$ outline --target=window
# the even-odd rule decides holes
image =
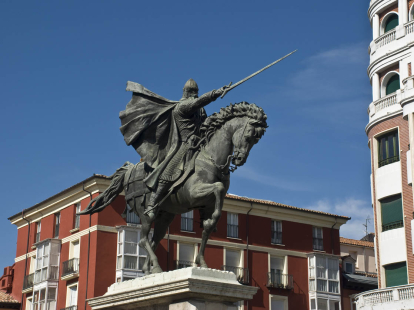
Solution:
[[[48,280],[58,280],[59,255],[60,247],[60,243],[50,242],[50,240],[57,241],[54,239],[49,239],[49,241],[43,243],[37,246],[36,251],[36,263],[35,272],[34,283],[37,283]]]
[[[225,263],[223,266],[223,270],[233,272],[236,276],[238,281],[245,284],[249,282],[249,273],[248,268],[243,268],[242,253],[244,253],[239,250],[233,250],[225,249]]]
[[[35,243],[39,242],[40,240],[41,226],[41,222],[39,221],[40,222],[36,222],[36,230]]]
[[[328,298],[324,297],[326,298],[312,298],[310,302],[311,304],[310,310],[340,310],[340,302],[338,299],[334,299]]]
[[[403,216],[402,201],[401,194],[399,194],[380,200],[381,207],[382,229],[383,232],[386,231],[403,227],[404,226],[403,221]]]
[[[398,15],[396,14],[390,14],[388,18],[385,20],[384,27],[384,33],[385,33],[394,29],[398,26],[399,22]]]
[[[388,81],[385,88],[385,95],[388,95],[393,93],[400,89],[400,79],[398,74],[395,74],[391,76]]]
[[[127,205],[126,219],[126,223],[129,224],[141,224],[139,216],[135,212],[130,209],[129,205]]]
[[[313,227],[313,249],[323,251],[324,247],[323,246],[323,229],[320,227]]]
[[[60,213],[56,213],[55,216],[55,225],[54,238],[58,238],[59,236],[60,220]]]
[[[407,269],[406,262],[400,262],[402,263],[389,264],[391,265],[384,266],[385,272],[386,282],[386,286],[389,287],[393,286],[404,285],[408,283],[407,276]]]
[[[283,222],[279,221],[272,220],[271,225],[271,243],[276,244],[282,244],[282,223]]]
[[[227,237],[236,238],[238,238],[238,214],[236,214],[228,212],[227,215]]]
[[[27,297],[26,299],[26,303],[25,310],[32,310],[32,297]]]
[[[380,167],[399,161],[399,150],[398,131],[394,131],[381,136],[378,139],[378,155],[379,161],[378,166]]]
[[[35,291],[34,290],[33,297],[34,295],[33,308],[35,310],[55,310],[56,308],[56,288],[54,287],[50,287],[46,286],[48,287]]]
[[[141,271],[145,261],[147,254],[146,250],[138,246],[140,238],[140,230],[128,229],[118,231],[118,244],[117,265],[117,269],[124,269],[137,270]]]
[[[284,274],[285,266],[285,257],[270,257],[270,271],[268,279],[268,285],[272,287],[281,288],[286,288],[288,289],[293,287],[293,277],[286,274]]]
[[[270,298],[270,310],[287,310],[288,308],[288,298],[284,296],[277,296],[271,295]]]
[[[327,256],[313,256],[309,258],[309,291],[327,292],[328,293],[339,294],[339,259]]]
[[[353,264],[348,262],[345,262],[345,271],[348,273],[353,273]]]
[[[75,229],[80,227],[80,215],[75,215],[75,227],[74,227]],[[76,203],[76,209],[75,207],[76,213],[79,213],[81,210],[81,206],[79,202],[77,205]]]
[[[69,310],[76,309],[77,307],[78,287],[78,283],[77,283],[67,287],[66,304],[66,308],[71,308],[67,310]]]
[[[184,231],[188,231],[192,232],[193,230],[193,211],[190,211],[181,215],[181,230]]]
[[[194,260],[195,248],[193,244],[178,243],[179,250],[178,255],[177,265],[176,268],[179,269],[181,268],[192,267],[194,266]]]

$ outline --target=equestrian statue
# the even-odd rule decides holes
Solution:
[[[126,143],[134,148],[141,157],[141,161],[135,165],[127,162],[111,176],[111,184],[103,193],[91,200],[87,208],[78,214],[90,214],[101,211],[107,206],[124,190],[127,205],[123,217],[128,212],[135,212],[141,219],[141,238],[138,244],[149,253],[142,269],[146,274],[162,272],[155,251],[175,216],[194,210],[199,210],[201,224],[203,228],[201,245],[194,263],[207,269],[204,253],[208,238],[215,229],[221,214],[224,199],[230,184],[230,173],[245,163],[252,147],[260,140],[267,128],[267,117],[262,108],[246,102],[232,104],[207,117],[204,107],[240,84],[290,55],[292,52],[232,86],[228,85],[206,93],[198,97],[198,84],[191,78],[185,83],[181,100],[172,101],[155,94],[138,83],[127,82],[127,91],[132,91],[132,98],[125,110],[120,112],[121,125],[120,129]],[[154,222],[154,230],[150,241],[150,230]]]

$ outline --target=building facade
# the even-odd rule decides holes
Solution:
[[[366,127],[371,158],[371,187],[375,224],[375,245],[378,273],[379,295],[362,294],[359,298],[360,308],[381,306],[386,300],[394,310],[400,306],[396,303],[406,304],[408,300],[414,301],[414,296],[410,286],[414,281],[414,264],[412,231],[413,217],[413,190],[412,186],[413,172],[412,167],[414,155],[409,146],[414,144],[413,118],[414,106],[414,76],[412,70],[414,59],[414,0],[372,0],[369,5],[368,14],[373,31],[373,39],[369,47],[370,61],[368,72],[372,87],[372,101],[368,106],[369,121]]]
[[[109,178],[99,175],[95,175],[8,219],[18,228],[17,246],[11,295],[22,304],[22,310],[79,310],[90,309],[85,300],[104,294],[112,283],[126,281],[143,275],[142,268],[147,252],[138,246],[140,235],[140,219],[133,213],[127,213],[126,220],[121,216],[126,206],[124,197],[120,196],[104,210],[91,216],[76,216],[76,212],[85,209],[91,198],[95,197],[109,185]],[[341,304],[340,257],[339,228],[350,218],[316,211],[302,209],[273,202],[246,198],[227,194],[223,213],[216,232],[212,233],[205,253],[206,261],[210,268],[234,271],[240,283],[260,287],[253,300],[239,305],[239,309],[319,309],[338,310]],[[156,252],[163,271],[192,266],[201,241],[200,217],[196,210],[176,217]]]

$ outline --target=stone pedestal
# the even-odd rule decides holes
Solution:
[[[249,286],[242,285],[238,282],[234,273],[224,271],[194,267],[190,267],[167,272],[151,275],[111,285],[105,295],[89,299],[88,302],[92,310],[105,309],[117,310],[126,309],[157,310],[237,310],[236,302],[252,299],[258,288]]]

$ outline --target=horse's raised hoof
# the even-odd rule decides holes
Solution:
[[[151,271],[152,274],[158,273],[162,273],[163,271],[160,266],[155,266]]]

